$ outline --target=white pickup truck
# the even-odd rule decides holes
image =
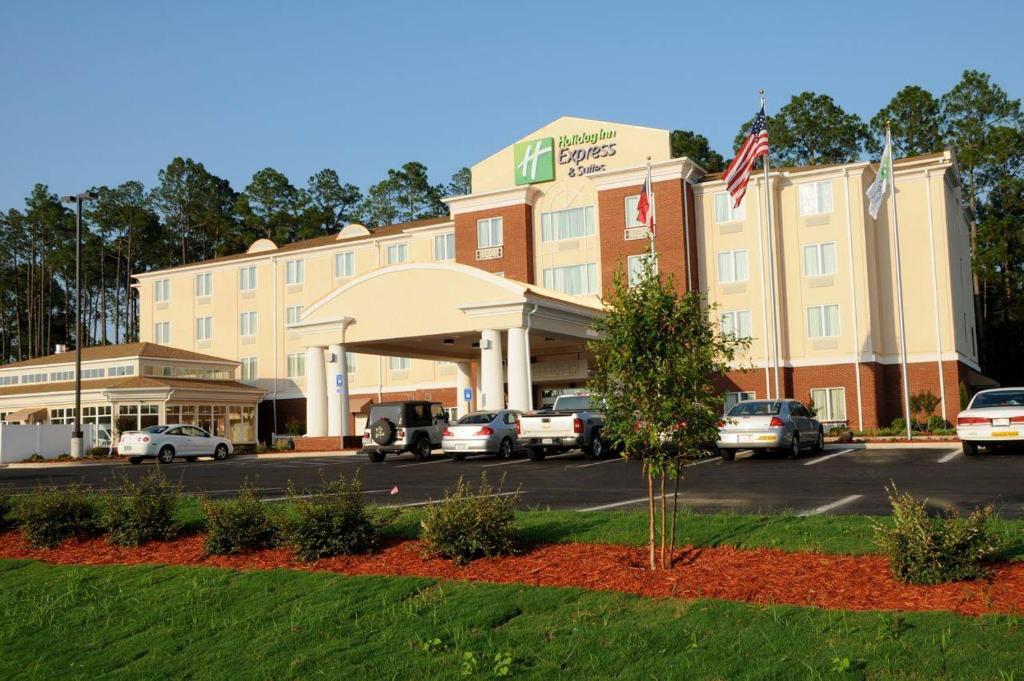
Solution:
[[[552,409],[531,412],[520,417],[520,439],[526,445],[529,458],[535,461],[543,460],[548,454],[558,453],[581,448],[588,458],[599,459],[607,453],[607,445],[600,436],[604,421],[603,413],[593,408],[590,395],[564,395],[557,397]]]

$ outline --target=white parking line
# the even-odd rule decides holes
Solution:
[[[863,497],[860,493],[859,494],[851,495],[830,503],[818,507],[810,510],[801,512],[796,515],[799,517],[804,517],[822,514],[855,501]]]
[[[624,459],[619,458],[607,459],[609,460],[600,461],[573,466],[573,468],[583,468],[606,464],[616,462],[624,462]]]
[[[957,449],[949,452],[937,461],[939,463],[946,463],[952,460],[962,453],[962,449]]]
[[[838,452],[816,458],[810,461],[804,462],[804,466],[817,464],[822,462],[839,456],[851,452],[855,449],[847,449]]]
[[[619,502],[611,503],[597,506],[579,509],[579,512],[589,512],[605,510],[618,507],[632,505],[639,503],[648,501],[648,496]],[[661,495],[657,495],[654,500],[656,501],[660,500]]]
[[[525,458],[523,459],[518,459],[510,461],[504,461],[500,463],[488,464],[481,467],[485,468],[510,465],[514,464],[525,463],[532,460]]]
[[[415,507],[440,503],[445,500],[441,499],[432,499],[426,501],[403,504],[390,507],[406,508],[411,507]],[[516,492],[504,492],[485,495],[479,495],[472,497],[465,497],[468,498],[485,498],[509,496],[519,494],[524,494],[527,492],[521,491]]]
[[[454,459],[446,458],[441,458],[427,461],[405,464],[395,466],[395,468],[403,468],[407,467],[427,465],[441,463],[451,463]]]
[[[262,501],[269,502],[285,501],[291,499],[298,499],[311,498],[321,496],[321,493],[311,493],[309,494],[291,496],[269,497],[260,498]],[[363,490],[362,494],[370,494],[390,492],[393,490],[389,487],[388,489],[374,490]]]

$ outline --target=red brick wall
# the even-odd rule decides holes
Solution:
[[[454,217],[456,241],[456,261],[461,264],[465,264],[493,273],[502,272],[508,278],[527,283],[534,283],[533,231],[532,206],[525,204],[459,214]],[[485,260],[476,260],[477,242],[477,221],[482,218],[501,217],[503,222],[503,254],[501,258]]]

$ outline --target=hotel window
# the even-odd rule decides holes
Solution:
[[[717,256],[718,272],[718,283],[726,283],[743,282],[747,280],[749,276],[748,261],[748,252],[745,250],[719,252]]]
[[[453,232],[434,236],[434,257],[435,261],[449,261],[455,259],[455,235]]]
[[[734,200],[728,192],[719,192],[714,195],[715,207],[715,222],[718,224],[745,220],[745,204],[741,202],[740,206],[734,207]]]
[[[594,206],[580,207],[542,213],[541,217],[543,241],[553,241],[591,236],[595,234]]]
[[[836,303],[831,305],[811,306],[807,308],[807,333],[810,338],[836,337],[840,335],[839,307]]]
[[[830,180],[816,182],[804,183],[799,186],[800,214],[804,216],[831,213],[833,208],[832,203],[832,184]]]
[[[817,244],[811,244],[803,246],[803,267],[805,276],[831,275],[836,273],[836,246],[835,241]]]
[[[249,291],[257,289],[257,271],[255,266],[248,266],[246,267],[242,267],[239,271],[239,288],[243,291]]]
[[[823,422],[846,421],[846,411],[845,388],[841,387],[811,389],[811,399],[816,412],[816,418]]]
[[[212,295],[212,273],[204,273],[195,275],[195,292],[197,297],[207,297]]]
[[[741,402],[756,399],[756,393],[749,391],[740,391],[736,392],[728,392],[724,393],[724,413],[726,414],[737,404]]]
[[[304,377],[305,373],[305,353],[293,353],[287,355],[287,377],[291,378]]]
[[[18,383],[18,376],[13,376],[9,375],[7,376],[0,376],[0,386],[17,385]]]
[[[337,253],[334,257],[334,274],[335,278],[342,278],[351,277],[355,275],[354,260],[354,252]]]
[[[544,287],[565,293],[582,295],[598,293],[598,283],[597,266],[594,262],[580,265],[551,268],[543,270]]]
[[[389,370],[396,371],[409,370],[411,362],[409,358],[405,357],[389,356]]]
[[[88,379],[103,378],[105,375],[105,368],[91,368],[89,369],[82,369],[81,375],[83,380]]]
[[[154,282],[154,296],[155,302],[161,303],[162,302],[168,302],[170,299],[170,283],[169,279],[161,279]]]
[[[51,372],[49,378],[50,382],[66,381],[70,381],[74,379],[74,370],[63,370],[61,371]]]
[[[212,339],[212,317],[208,316],[196,319],[196,339],[199,341],[207,341]]]
[[[634,228],[647,226],[646,224],[638,222],[637,218],[639,195],[633,195],[625,197],[625,220],[626,228]],[[650,201],[651,205],[650,209],[652,213],[655,211],[654,205],[655,201],[653,193]]]
[[[170,343],[170,323],[169,321],[154,323],[154,342],[158,344],[163,344],[165,345]]]
[[[482,219],[477,221],[478,249],[497,247],[503,245],[503,219],[499,216],[494,218]]]
[[[388,265],[397,264],[406,262],[408,255],[408,245],[404,243],[398,244],[389,245],[386,252]]]
[[[110,367],[108,371],[108,376],[112,377],[127,376],[135,375],[134,365],[122,365],[120,366]]]
[[[70,424],[74,422],[75,418],[75,412],[74,408],[58,408],[56,409],[50,409],[50,415],[49,419],[50,423],[63,424]]]
[[[354,373],[356,369],[356,357],[354,353],[350,352],[346,352],[345,355],[346,357],[347,373]]]
[[[255,336],[258,331],[258,313],[254,311],[240,313],[240,319],[239,332],[241,336]]]
[[[304,261],[300,259],[290,260],[286,262],[286,284],[291,285],[302,284],[304,280]]]
[[[256,357],[245,357],[240,359],[241,365],[241,376],[242,380],[255,380],[258,376],[258,366]]]
[[[628,282],[631,287],[640,282],[644,271],[644,263],[650,257],[649,254],[641,254],[639,255],[628,256],[627,261]],[[658,262],[656,257],[653,263],[653,273],[658,274]]]
[[[26,374],[22,376],[22,384],[41,383],[47,381],[47,373],[36,373],[34,374]]]
[[[304,308],[302,305],[296,305],[286,307],[286,320],[287,324],[294,324],[299,322]]]
[[[737,338],[748,338],[752,337],[751,311],[747,310],[740,311],[730,311],[722,312],[720,316],[720,328],[722,333],[731,335]]]

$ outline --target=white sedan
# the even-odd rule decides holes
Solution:
[[[117,448],[118,454],[128,457],[130,464],[140,464],[144,458],[155,458],[160,463],[169,464],[177,457],[193,462],[200,456],[209,456],[218,461],[226,459],[233,451],[233,444],[227,439],[211,435],[200,427],[180,423],[180,425],[157,425],[148,427],[140,431],[127,431],[121,435]]]
[[[1024,444],[1024,388],[1000,388],[980,391],[973,397],[966,410],[960,412],[957,418],[957,434],[962,443],[964,455],[977,455],[979,445],[990,446],[997,445]]]

